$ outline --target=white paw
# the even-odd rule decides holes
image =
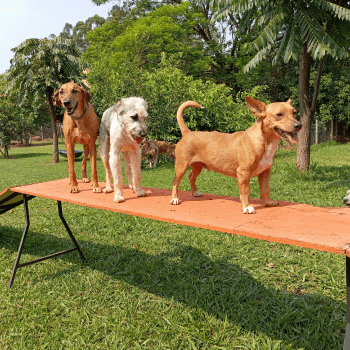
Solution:
[[[93,189],[93,193],[101,193],[102,192],[100,188],[101,187],[96,187],[94,188]]]
[[[248,205],[248,207],[242,209],[244,214],[254,214],[255,212],[254,208],[252,206]]]
[[[134,191],[138,197],[140,197],[147,196],[147,192],[145,190],[141,189],[137,190]]]
[[[115,203],[119,203],[124,202],[124,197],[121,195],[115,195],[114,197],[114,201]]]
[[[105,187],[107,188],[103,189],[103,193],[109,193],[113,192],[113,188],[111,187]]]
[[[195,197],[203,197],[203,195],[200,191],[196,191],[191,194]]]
[[[179,205],[179,199],[177,198],[172,198],[170,202],[170,204],[175,205]]]

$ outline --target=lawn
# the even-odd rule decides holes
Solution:
[[[12,289],[7,288],[24,225],[23,206],[0,216],[0,349],[226,349],[268,350],[293,349],[341,350],[343,344],[346,321],[345,261],[344,256],[167,223],[63,203],[63,213],[88,261],[84,265],[76,252],[19,269]],[[299,173],[295,166],[296,149],[281,149],[277,151],[271,178],[271,198],[306,203],[318,206],[343,206],[342,199],[350,185],[350,144],[327,143],[312,146],[311,170],[307,173]],[[60,164],[52,165],[52,145],[24,148],[11,148],[10,153],[11,159],[0,159],[0,191],[12,186],[68,177],[67,160],[60,157]],[[37,198],[29,202],[31,223],[21,262],[71,247],[71,242],[57,214],[57,207],[54,201]],[[239,196],[236,180],[211,172],[203,172],[198,179],[198,188],[205,193]],[[142,168],[142,182],[144,186],[171,189],[175,165],[164,161],[155,169]],[[251,197],[258,198],[258,180],[253,177]],[[103,163],[98,158],[98,170],[100,181],[104,181]],[[189,181],[185,176],[179,189],[189,190]],[[79,160],[76,164],[77,174],[81,174]]]

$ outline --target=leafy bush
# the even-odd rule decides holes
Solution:
[[[141,96],[149,103],[148,133],[151,138],[175,141],[179,140],[181,136],[176,117],[177,108],[186,100],[194,100],[201,104],[205,109],[190,108],[186,110],[184,119],[189,128],[193,130],[232,132],[245,129],[254,123],[255,118],[247,107],[245,101],[245,96],[257,97],[266,87],[261,86],[255,87],[252,91],[239,93],[233,100],[230,88],[223,84],[216,84],[210,81],[203,81],[184,74],[176,65],[173,59],[168,59],[163,53],[161,68],[151,71],[142,71],[137,69],[131,64],[125,64],[123,71],[114,72],[107,77],[108,84],[100,84],[93,72],[88,77],[92,85],[91,89],[95,108],[100,116],[106,109],[121,98],[131,96]]]

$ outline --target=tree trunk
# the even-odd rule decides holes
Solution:
[[[8,148],[9,148],[7,144],[5,144],[4,147],[4,157],[5,159],[9,159],[9,157]]]
[[[313,115],[311,109],[309,96],[310,82],[310,75],[312,59],[310,53],[307,52],[307,48],[306,44],[303,44],[300,54],[299,59],[299,86],[300,120],[302,124],[302,129],[298,133],[299,142],[297,148],[296,167],[301,171],[306,171],[309,169],[310,161],[310,151],[311,127],[312,119]]]
[[[50,112],[51,122],[53,137],[53,163],[55,164],[59,163],[58,144],[58,140],[56,124],[56,118],[55,111],[54,109],[52,96],[54,92],[52,88],[47,89],[47,97],[49,105]]]

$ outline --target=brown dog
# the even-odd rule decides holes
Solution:
[[[157,141],[158,151],[159,149],[159,155],[161,155],[166,154],[173,162],[175,159],[175,149],[176,145],[169,142],[161,141]]]
[[[97,137],[99,122],[92,105],[89,102],[92,94],[83,87],[78,85],[72,81],[69,83],[63,84],[61,88],[54,93],[54,99],[58,107],[63,106],[65,109],[63,124],[63,133],[65,137],[65,143],[68,160],[68,166],[70,186],[70,192],[75,193],[79,192],[78,185],[74,168],[75,154],[74,148],[77,141],[84,146],[84,158],[82,162],[82,174],[83,182],[89,182],[86,171],[86,164],[87,158],[90,153],[90,159],[92,171],[91,180],[92,180],[93,192],[101,192],[98,182],[96,163],[96,159],[97,155],[95,142]]]
[[[203,167],[225,175],[237,178],[243,213],[255,213],[254,208],[249,205],[250,187],[250,178],[258,175],[260,198],[264,200],[265,206],[275,206],[279,203],[269,199],[271,165],[273,165],[275,152],[281,139],[291,143],[298,143],[296,132],[301,129],[302,124],[295,119],[297,112],[291,105],[291,101],[267,104],[246,96],[246,102],[249,108],[257,118],[256,122],[245,131],[229,134],[217,132],[191,132],[184,123],[183,112],[188,107],[202,108],[197,102],[187,101],[180,106],[177,113],[177,119],[183,137],[176,146],[175,175],[173,182],[172,198],[170,203],[175,205],[179,204],[178,193],[178,188],[181,180],[190,165],[192,169],[189,176],[193,196],[199,197],[203,194],[196,189],[195,182]]]
[[[149,167],[151,168],[156,166],[158,162],[159,155],[159,151],[157,143],[157,141],[153,140],[149,139],[151,140],[144,141],[142,144],[142,157],[144,157],[147,161]]]

